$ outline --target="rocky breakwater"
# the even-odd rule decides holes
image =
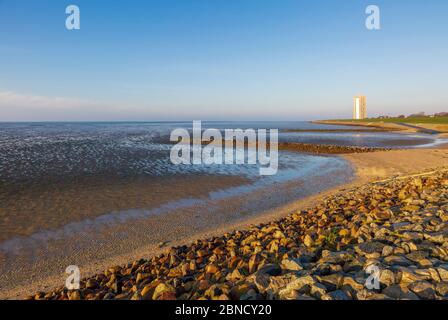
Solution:
[[[46,293],[37,293],[28,299],[148,299],[238,299],[242,300],[261,299],[317,299],[330,300],[375,299],[448,299],[448,171],[438,171],[428,174],[373,183],[327,198],[319,205],[311,209],[293,213],[287,217],[274,222],[204,240],[198,240],[191,244],[168,249],[165,253],[147,260],[138,260],[123,266],[112,267],[99,274],[83,280],[79,290],[69,290],[62,288]],[[379,286],[371,289],[365,286],[370,276],[376,276]],[[369,274],[369,266],[377,266],[378,273]]]
[[[278,145],[279,150],[291,151],[318,154],[343,154],[360,153],[364,153],[380,151],[387,151],[392,150],[388,148],[372,147],[343,146],[339,145],[332,145],[316,144],[280,142]]]

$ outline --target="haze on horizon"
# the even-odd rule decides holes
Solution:
[[[43,121],[212,120],[301,120],[351,117],[352,97],[357,94],[367,95],[368,116],[407,114],[423,111],[430,113],[447,111],[448,42],[446,38],[448,27],[448,2],[439,0],[421,1],[416,0],[372,1],[356,0],[336,1],[328,0],[310,1],[288,0],[177,0],[129,1],[125,2],[100,0],[40,1],[0,0],[0,121]],[[65,28],[65,8],[72,3],[81,9],[81,30],[69,31]],[[381,13],[381,30],[370,31],[365,26],[365,8],[372,3],[380,7]]]

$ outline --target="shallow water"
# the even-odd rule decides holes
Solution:
[[[113,223],[122,223],[130,219],[142,219],[154,214],[160,214],[185,206],[253,194],[262,190],[269,190],[291,182],[306,182],[323,175],[336,178],[325,179],[306,193],[315,193],[348,180],[352,171],[347,163],[340,158],[284,152],[280,152],[278,173],[273,176],[260,177],[258,165],[173,165],[169,158],[170,147],[169,136],[172,129],[182,127],[191,128],[192,122],[156,122],[138,123],[0,123],[0,242],[20,237],[49,238],[79,231],[85,226],[90,227]],[[317,132],[280,132],[279,141],[288,141],[367,146],[411,146],[436,143],[434,136],[422,134],[406,135],[396,133],[342,132],[337,133]],[[324,129],[341,129],[354,127],[321,125],[304,122],[205,122],[203,128],[233,128]],[[258,199],[258,206],[243,210],[254,212],[266,207],[280,205],[303,195],[303,183],[300,187],[290,188],[288,196],[274,197],[267,202]],[[6,249],[8,244],[4,243],[0,247]]]

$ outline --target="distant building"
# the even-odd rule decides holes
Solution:
[[[367,118],[366,101],[366,97],[364,96],[355,96],[354,98],[353,115],[353,119],[363,119]]]

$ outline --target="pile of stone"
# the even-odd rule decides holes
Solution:
[[[314,208],[294,213],[278,221],[204,240],[198,240],[191,244],[169,249],[165,253],[147,260],[138,260],[123,266],[112,267],[101,273],[81,281],[81,289],[72,291],[62,288],[46,293],[38,293],[28,299],[148,299],[213,299],[217,300],[294,299],[352,300],[359,299],[448,299],[448,171],[438,171],[430,174],[373,183],[328,198]]]
[[[280,150],[300,152],[308,153],[321,154],[342,154],[359,153],[363,153],[381,151],[386,151],[391,150],[390,148],[370,147],[345,146],[337,145],[312,144],[302,143],[296,143],[280,142],[278,146]]]

